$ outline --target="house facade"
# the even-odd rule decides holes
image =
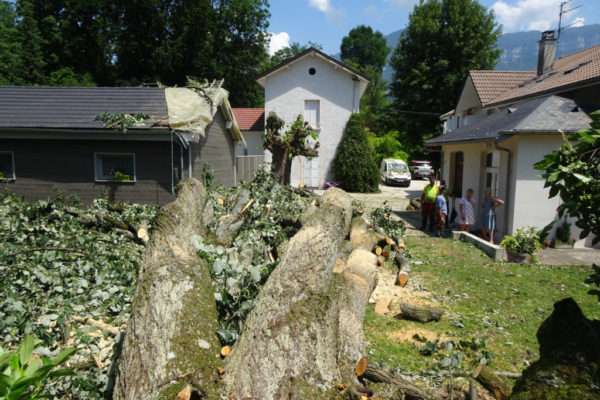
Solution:
[[[319,133],[319,156],[309,160],[304,157],[296,157],[293,162],[290,182],[295,186],[322,188],[326,181],[332,179],[331,165],[346,125],[352,113],[359,111],[360,100],[368,84],[368,79],[348,66],[316,49],[311,48],[289,59],[264,74],[257,80],[265,89],[265,117],[274,112],[289,125],[300,115]],[[270,161],[270,154],[266,152],[266,162]]]
[[[169,102],[167,98],[189,97],[199,102],[206,101],[182,88],[170,93],[165,88],[67,88],[45,87],[0,87],[0,189],[9,190],[29,200],[45,199],[61,194],[74,195],[88,203],[95,198],[107,196],[117,201],[163,204],[173,199],[176,185],[186,177],[201,177],[207,164],[220,184],[230,186],[236,184],[234,142],[242,139],[223,89],[215,88],[215,107],[203,106],[203,125],[185,124],[185,119],[194,114]],[[149,120],[125,130],[108,128],[96,117],[103,113],[143,114]]]
[[[544,228],[557,219],[558,198],[550,198],[540,172],[533,165],[561,146],[563,137],[588,127],[591,121],[589,113],[600,108],[600,47],[594,47],[560,59],[555,59],[556,41],[552,32],[545,32],[540,43],[539,65],[536,71],[513,72],[509,71],[470,71],[456,109],[442,117],[444,134],[427,142],[428,147],[442,152],[441,178],[446,181],[454,202],[470,188],[475,191],[477,210],[482,211],[482,201],[487,190],[505,201],[505,205],[497,210],[497,226],[499,238],[522,227]],[[571,234],[576,247],[591,246],[591,238],[578,240],[579,230],[572,224]],[[550,232],[550,239],[554,233],[554,227]]]

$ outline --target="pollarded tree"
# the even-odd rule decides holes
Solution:
[[[267,118],[265,140],[264,147],[272,153],[272,171],[279,183],[289,185],[291,176],[291,169],[293,158],[297,156],[303,156],[308,158],[312,158],[318,156],[319,145],[317,132],[299,115],[287,131],[283,131],[285,122],[274,113],[272,111]]]
[[[500,53],[497,47],[497,40],[501,32],[493,14],[476,0],[425,0],[415,6],[409,18],[409,22],[393,54],[391,63],[394,70],[391,92],[394,99],[394,110],[405,111],[395,116],[395,128],[401,131],[407,131],[411,146],[419,152],[425,139],[437,132],[440,127],[438,116],[426,114],[431,113],[440,115],[454,108],[459,97],[469,70],[478,69],[494,69]]]
[[[560,218],[565,215],[577,218],[576,226],[582,229],[581,236],[582,240],[590,234],[595,235],[594,244],[600,242],[600,112],[596,112],[592,114],[592,127],[569,137],[559,150],[552,152],[534,166],[538,169],[544,171],[545,187],[550,187],[550,197],[560,196],[562,201],[558,209]]]
[[[347,123],[343,138],[338,146],[337,152],[333,162],[333,170],[335,178],[345,190],[352,192],[357,192],[366,193],[378,191],[379,173],[373,152],[368,143],[366,130],[362,125],[360,114],[354,114]]]

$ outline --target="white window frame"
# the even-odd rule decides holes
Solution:
[[[95,182],[100,182],[121,183],[125,184],[137,182],[136,159],[136,153],[107,152],[94,152],[94,178]],[[101,156],[127,156],[132,158],[133,162],[133,176],[131,180],[125,181],[120,181],[112,179],[107,179],[107,177],[100,176],[102,168],[98,168],[101,161]]]
[[[317,119],[317,126],[311,126],[314,130],[319,131],[321,130],[321,124],[320,126],[321,120],[321,111],[321,101],[318,99],[305,99],[304,101],[304,105],[303,116],[306,122],[306,118],[307,104],[310,103],[315,103],[318,105],[317,110],[316,121]]]
[[[15,181],[16,179],[15,160],[14,151],[0,151],[0,154],[5,155],[3,154],[8,154],[11,156],[12,166],[12,176],[1,178],[0,177],[0,182],[8,182]]]

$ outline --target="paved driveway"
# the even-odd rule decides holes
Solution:
[[[366,208],[369,209],[380,207],[387,201],[393,211],[405,211],[411,199],[420,197],[423,189],[428,182],[424,180],[413,180],[408,188],[380,185],[380,193],[367,194],[357,193],[351,193],[352,197],[364,203]]]

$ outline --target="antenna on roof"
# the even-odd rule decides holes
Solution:
[[[560,8],[558,24],[557,37],[557,53],[560,53],[560,43],[561,33],[565,30],[569,28],[575,24],[570,24],[564,28],[563,23],[566,15],[582,7],[582,5],[572,6],[571,5],[572,0],[563,0],[560,4]]]

